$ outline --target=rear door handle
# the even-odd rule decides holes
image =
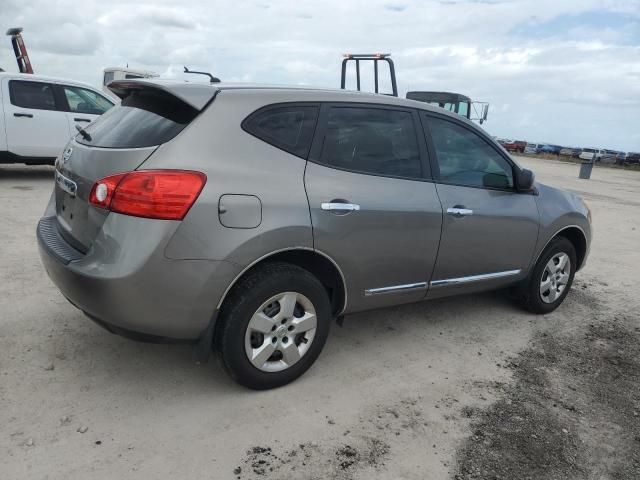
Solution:
[[[79,122],[91,122],[91,120],[90,119],[82,118],[74,118],[74,121]]]
[[[459,218],[461,217],[473,215],[473,210],[465,208],[462,206],[455,206],[453,207],[447,208],[447,214]]]
[[[325,211],[329,211],[338,214],[344,214],[360,210],[360,205],[351,203],[341,202],[331,201],[333,202],[325,202],[321,203],[321,209]]]
[[[33,114],[25,113],[13,113],[14,117],[18,117],[33,118]]]

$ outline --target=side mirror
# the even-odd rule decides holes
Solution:
[[[535,175],[531,170],[525,169],[520,170],[516,169],[515,171],[516,175],[516,188],[518,191],[527,192],[531,190],[533,186],[535,179]]]

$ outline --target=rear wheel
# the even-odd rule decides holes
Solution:
[[[233,289],[223,306],[215,338],[216,349],[226,371],[239,383],[252,389],[267,389],[284,385],[296,379],[310,367],[321,352],[328,334],[330,321],[330,302],[325,288],[311,273],[299,267],[284,263],[271,263],[260,267],[241,280]]]
[[[576,253],[573,244],[567,239],[563,237],[556,237],[549,244],[540,256],[529,279],[520,288],[520,296],[523,306],[531,312],[541,314],[549,313],[557,308],[562,302],[571,288],[577,265]]]

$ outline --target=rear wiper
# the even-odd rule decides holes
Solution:
[[[93,139],[92,138],[89,133],[86,132],[80,125],[76,124],[75,127],[76,129],[80,134],[86,141],[90,141]]]

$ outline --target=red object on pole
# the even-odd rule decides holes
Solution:
[[[18,65],[20,73],[34,74],[30,60],[21,33],[23,29],[21,28],[11,28],[5,33],[11,37],[11,41]]]

